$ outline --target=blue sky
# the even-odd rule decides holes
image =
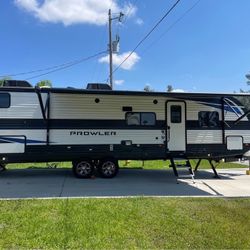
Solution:
[[[142,90],[147,84],[157,91],[165,91],[168,84],[172,84],[175,89],[181,89],[191,92],[232,92],[241,88],[247,89],[245,74],[250,71],[250,36],[249,32],[250,20],[249,16],[250,0],[200,0],[198,4],[167,32],[168,28],[198,1],[196,0],[182,0],[174,10],[139,48],[124,69],[120,69],[113,75],[116,82],[115,89],[134,90]],[[106,21],[108,8],[111,6],[114,12],[122,11],[129,14],[122,25],[113,24],[114,37],[117,31],[120,37],[120,52],[116,57],[117,64],[129,52],[154,25],[170,6],[174,4],[175,0],[132,0],[128,1],[102,0],[24,0],[9,1],[4,0],[0,2],[0,27],[1,35],[0,44],[1,52],[0,75],[10,74],[45,68],[88,56],[107,49],[107,40],[108,36]],[[104,82],[108,76],[108,64],[101,61],[100,57],[77,65],[68,69],[30,80],[32,84],[44,79],[50,79],[55,87],[71,87],[84,88],[88,82]],[[16,79],[25,79],[38,74],[34,74],[17,76]]]

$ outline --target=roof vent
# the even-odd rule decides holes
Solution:
[[[21,80],[4,80],[2,86],[0,87],[32,87],[32,86],[29,82]]]
[[[111,85],[109,85],[105,83],[89,83],[88,82],[87,87],[86,89],[93,90],[112,90],[110,86]]]

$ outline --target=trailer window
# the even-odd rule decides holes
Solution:
[[[219,113],[216,111],[211,112],[207,111],[201,111],[198,113],[199,125],[201,127],[211,127],[209,128],[218,127],[219,125]]]
[[[155,113],[141,113],[141,125],[146,125],[150,126],[155,125],[156,120]]]
[[[171,123],[179,123],[183,122],[181,120],[181,106],[179,105],[172,105],[171,108]]]
[[[142,113],[138,112],[127,112],[126,115],[126,119],[127,125],[135,125],[140,126],[138,125],[145,126],[151,126],[155,125],[156,121],[156,117],[155,113],[146,112]]]
[[[8,93],[0,93],[0,108],[9,108],[10,106],[10,94]]]
[[[136,113],[128,112],[130,113],[126,113],[126,117],[127,125],[140,125],[140,113]]]

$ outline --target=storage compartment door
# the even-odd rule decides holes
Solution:
[[[243,148],[243,137],[241,136],[227,136],[226,138],[227,146],[227,150],[242,150]]]
[[[0,134],[0,154],[17,153],[24,153],[25,151],[26,137],[24,136],[5,136],[7,135],[1,136]]]

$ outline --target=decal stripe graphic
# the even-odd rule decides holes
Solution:
[[[47,141],[42,141],[38,140],[26,139],[25,141],[25,138],[21,139],[23,138],[7,137],[3,136],[5,137],[0,137],[0,142],[3,143],[25,143],[26,140],[26,143],[44,143]]]

